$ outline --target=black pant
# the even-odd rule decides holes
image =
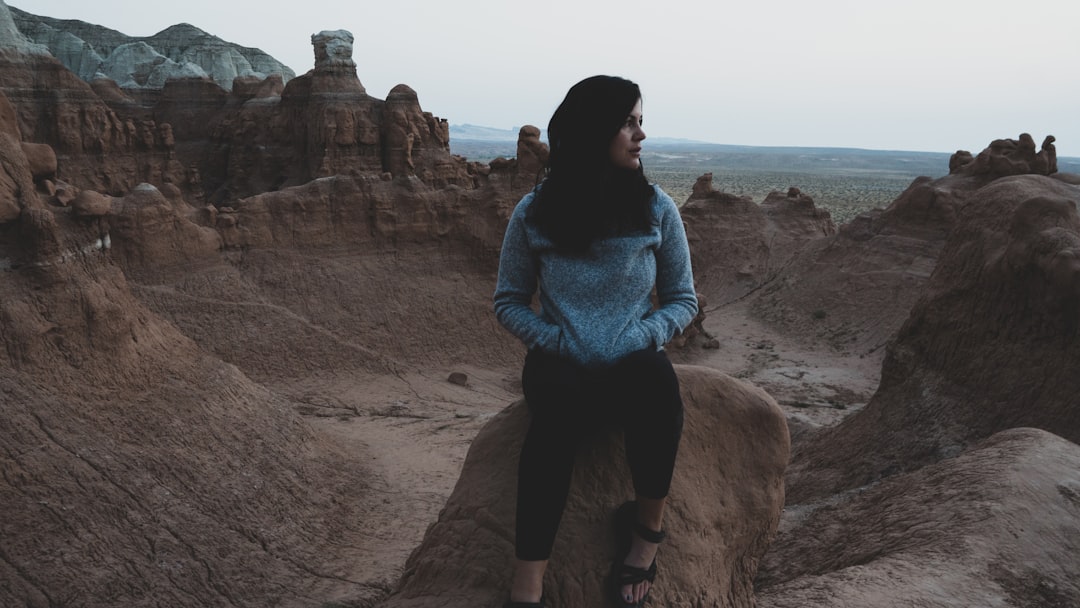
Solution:
[[[575,455],[580,440],[603,428],[623,428],[628,462],[636,495],[658,499],[668,495],[683,422],[683,407],[676,375],[668,358],[662,351],[648,349],[630,353],[610,367],[591,370],[559,356],[534,350],[527,355],[522,376],[523,391],[532,417],[519,459],[516,528],[516,556],[523,560],[544,560],[549,558],[569,490]]]

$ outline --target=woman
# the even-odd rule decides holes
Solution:
[[[573,86],[548,123],[550,152],[545,180],[517,204],[504,237],[494,301],[496,318],[528,348],[521,380],[531,419],[519,460],[514,577],[506,608],[541,608],[542,581],[567,496],[577,442],[590,432],[612,425],[622,427],[636,500],[620,507],[620,547],[609,581],[615,606],[642,606],[656,574],[655,554],[663,537],[662,520],[682,427],[682,403],[674,370],[661,347],[692,321],[698,309],[686,237],[678,210],[671,198],[646,180],[640,160],[643,133],[641,93],[637,85],[619,77],[595,76]],[[540,312],[529,306],[539,290]],[[654,307],[651,295],[655,287],[659,305]]]

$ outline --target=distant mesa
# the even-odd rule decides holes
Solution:
[[[132,37],[110,29],[75,20],[63,20],[34,15],[15,8],[9,8],[1,4],[0,13],[8,13],[14,26],[7,25],[4,15],[0,14],[0,33],[14,27],[13,35],[0,35],[0,40],[16,40],[16,46],[27,52],[50,53],[83,80],[89,82],[103,78],[113,79],[124,89],[161,89],[169,78],[209,78],[226,90],[231,90],[236,77],[253,77],[263,79],[277,74],[285,83],[295,77],[294,71],[259,49],[240,46],[223,40],[189,24],[177,24],[149,37]]]

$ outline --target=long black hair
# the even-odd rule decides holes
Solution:
[[[560,249],[579,253],[585,251],[594,240],[601,237],[647,230],[651,221],[650,205],[654,192],[645,176],[641,165],[632,170],[615,166],[610,157],[611,144],[642,95],[637,84],[625,79],[611,76],[594,76],[575,84],[554,113],[548,125],[549,153],[544,180],[530,210],[530,216],[542,233]]]

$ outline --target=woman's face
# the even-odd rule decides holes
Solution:
[[[611,143],[609,152],[612,163],[619,168],[635,170],[640,166],[641,141],[645,139],[646,135],[642,129],[642,103],[640,98],[635,104],[623,125],[613,139]]]

